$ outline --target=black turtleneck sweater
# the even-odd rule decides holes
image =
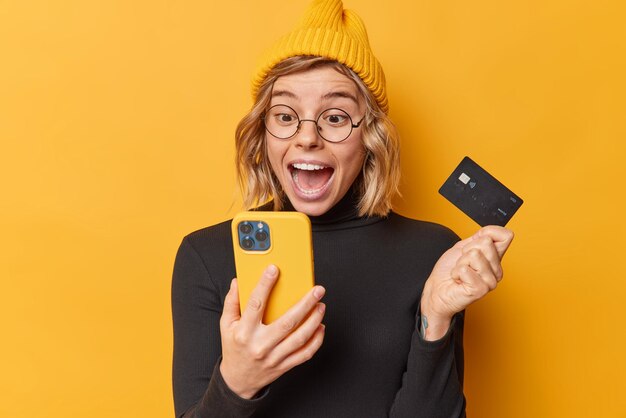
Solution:
[[[420,299],[424,284],[438,258],[459,239],[447,228],[436,224],[408,219],[392,212],[386,217],[357,217],[353,195],[349,194],[325,215],[312,217],[315,281],[326,288],[325,338],[322,346],[311,360],[287,372],[252,400],[242,399],[228,389],[219,371],[221,352],[219,321],[230,282],[236,276],[229,221],[194,232],[184,238],[177,254],[173,275],[172,296],[174,335],[173,385],[176,416],[205,418],[249,417],[288,418],[365,418],[391,417],[456,418],[465,416],[465,399],[463,395],[463,312],[456,315],[448,332],[442,339],[432,342],[424,341],[418,332]]]

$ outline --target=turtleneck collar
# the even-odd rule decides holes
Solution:
[[[339,202],[324,214],[317,216],[309,216],[312,226],[312,231],[322,231],[351,228],[367,225],[378,222],[384,218],[377,216],[359,216],[357,206],[359,199],[357,188],[353,185]],[[286,197],[283,204],[283,211],[297,211]],[[271,210],[271,201],[269,205],[264,205],[262,209]]]

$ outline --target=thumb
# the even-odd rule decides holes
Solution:
[[[462,240],[456,242],[456,243],[451,249],[455,248],[457,249],[461,249],[474,240],[477,235],[478,234],[475,234],[471,236]]]
[[[237,279],[236,278],[231,281],[231,285],[229,291],[226,296],[224,302],[224,306],[221,318],[221,322],[226,326],[230,325],[233,322],[239,320],[241,315],[240,310],[239,298],[238,291]]]
[[[476,237],[480,237],[485,236],[489,237],[493,242],[501,259],[503,257],[510,245],[514,237],[513,231],[503,227],[494,225],[490,225],[482,228],[475,234]]]

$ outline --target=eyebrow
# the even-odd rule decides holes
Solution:
[[[322,96],[322,99],[326,100],[336,98],[346,98],[352,100],[354,103],[358,105],[358,101],[356,97],[352,94],[350,92],[339,90],[341,91],[335,91],[327,93]]]
[[[289,91],[285,90],[273,90],[271,96],[274,97],[281,97],[283,96],[295,99],[299,99],[299,97],[293,93]]]
[[[321,99],[326,100],[337,98],[346,98],[351,100],[358,105],[358,101],[356,97],[352,93],[345,91],[342,90],[338,91],[333,91],[325,94],[321,96]],[[287,90],[274,90],[272,93],[272,97],[288,97],[296,100],[300,100],[298,96],[292,92]]]

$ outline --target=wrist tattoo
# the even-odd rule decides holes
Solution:
[[[426,332],[427,327],[428,329],[428,321],[426,316],[422,314],[421,316],[420,331],[422,338],[425,338]]]

